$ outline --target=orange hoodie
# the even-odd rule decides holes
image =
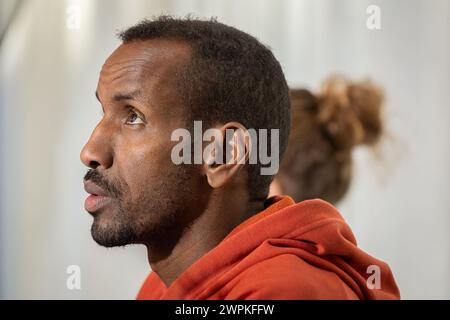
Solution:
[[[236,227],[215,247],[188,268],[167,288],[155,272],[151,272],[140,289],[137,299],[400,299],[400,294],[389,266],[384,262],[369,255],[357,247],[355,238],[350,228],[335,208],[323,200],[309,200],[295,204],[291,198],[286,196],[277,196],[267,200],[272,204],[263,211],[251,217]]]

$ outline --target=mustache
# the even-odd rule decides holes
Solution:
[[[110,181],[106,178],[96,169],[89,169],[85,175],[83,180],[87,181],[89,180],[101,188],[112,197],[121,199],[120,198],[121,196],[121,192],[119,184],[114,182]]]

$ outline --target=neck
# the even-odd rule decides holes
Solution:
[[[164,283],[168,287],[191,265],[205,254],[216,246],[230,233],[232,229],[251,216],[263,210],[264,206],[263,201],[251,201],[244,205],[235,204],[230,206],[230,201],[220,201],[214,199],[209,202],[214,204],[214,207],[209,207],[199,215],[197,219],[180,233],[176,239],[172,239],[173,245],[164,248],[160,242],[158,243],[147,244],[148,259],[152,270],[157,273],[160,278]]]

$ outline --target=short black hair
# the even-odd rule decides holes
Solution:
[[[124,44],[136,40],[148,40],[152,39],[175,40],[186,42],[192,49],[191,60],[185,74],[187,75],[183,82],[185,99],[189,105],[190,120],[202,120],[205,125],[235,121],[241,123],[248,129],[268,129],[279,129],[279,158],[280,162],[288,141],[290,130],[290,105],[289,90],[281,67],[269,48],[252,36],[233,27],[220,23],[215,19],[203,20],[190,17],[178,18],[165,15],[144,21],[118,34]],[[258,160],[258,164],[248,164],[248,179],[249,195],[251,199],[266,199],[273,176],[260,174],[260,165]],[[269,142],[268,151],[271,152]]]

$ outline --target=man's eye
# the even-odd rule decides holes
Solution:
[[[143,124],[145,123],[139,114],[132,110],[130,110],[128,114],[127,121],[126,119],[126,124],[134,125],[139,124]]]

